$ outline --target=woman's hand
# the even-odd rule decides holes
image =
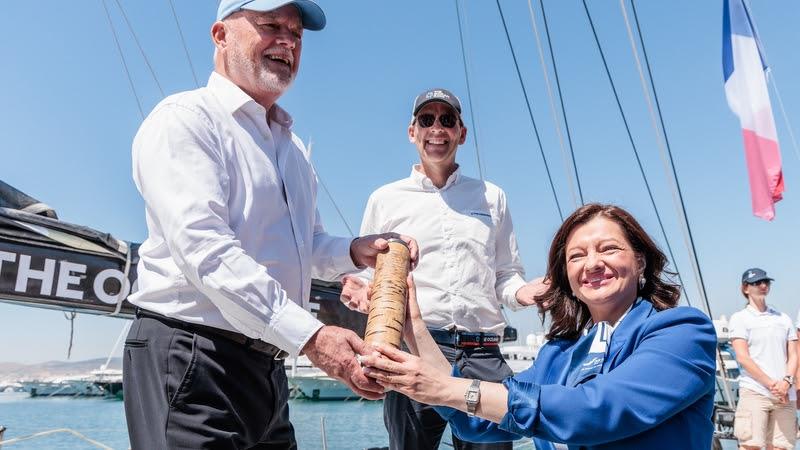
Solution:
[[[378,344],[374,347],[379,353],[374,353],[361,359],[364,369],[364,374],[376,380],[378,384],[389,390],[393,390],[403,394],[419,402],[432,405],[443,405],[451,395],[448,389],[452,386],[450,373],[427,363],[418,357],[384,344]]]
[[[408,289],[407,293],[406,314],[403,332],[403,339],[410,350],[416,354],[418,347],[415,336],[415,326],[418,331],[420,327],[425,327],[416,297],[416,287],[414,282],[413,275],[409,273],[407,280]]]

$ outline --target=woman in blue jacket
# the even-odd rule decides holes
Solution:
[[[549,342],[541,349],[533,367],[499,384],[459,378],[459,367],[451,367],[435,345],[419,315],[412,280],[409,276],[409,315],[404,336],[411,354],[384,345],[364,360],[365,372],[388,389],[396,390],[420,402],[437,405],[439,413],[449,421],[455,434],[465,441],[480,442],[500,441],[533,436],[539,449],[553,449],[555,443],[564,443],[571,449],[710,449],[713,431],[712,416],[716,336],[709,318],[692,307],[677,307],[680,288],[661,279],[667,259],[633,217],[623,209],[611,205],[589,204],[575,211],[558,230],[550,248],[547,275],[549,289],[539,297],[542,315],[550,318]]]

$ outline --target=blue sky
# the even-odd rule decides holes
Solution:
[[[24,2],[8,2],[5,7],[8,42],[0,83],[5,88],[0,113],[0,135],[4,137],[0,179],[53,206],[63,220],[109,232],[121,239],[140,242],[146,237],[142,202],[130,177],[130,143],[142,119],[123,68],[101,1],[44,1],[33,10]],[[740,127],[724,100],[721,60],[722,1],[640,1],[636,4],[713,313],[728,315],[743,305],[737,284],[744,269],[759,265],[777,280],[768,301],[794,318],[800,305],[798,268],[800,208],[795,188],[800,184],[800,163],[773,94],[773,106],[782,147],[786,192],[772,223],[752,217]],[[444,86],[468,100],[454,1],[417,0],[394,2],[320,0],[329,20],[326,30],[306,33],[299,78],[280,103],[294,115],[297,135],[313,142],[313,161],[349,224],[357,230],[367,197],[378,186],[407,175],[417,155],[405,136],[413,97],[424,88]],[[475,120],[465,111],[470,133],[458,156],[465,174],[477,177],[476,142],[479,148],[485,177],[506,190],[528,277],[543,273],[549,241],[560,223],[495,2],[461,0]],[[617,203],[630,210],[660,243],[664,244],[580,1],[544,1],[585,200]],[[693,305],[700,305],[698,291],[647,111],[618,1],[592,0],[588,3],[680,271]],[[146,113],[166,94],[196,87],[168,1],[106,0],[135,88]],[[574,207],[548,101],[526,1],[502,0],[502,6],[562,209],[570,212]],[[753,1],[752,10],[790,120],[797,129],[800,118],[800,58],[797,53],[800,5],[790,0]],[[70,326],[60,312],[0,304],[0,361],[32,362],[65,358]],[[209,30],[218,3],[213,0],[172,0],[197,78],[204,85],[212,66]],[[108,355],[124,321],[81,315],[76,319],[73,360]],[[320,213],[333,234],[349,234],[328,197],[320,192]],[[531,310],[510,315],[522,335],[541,326]],[[134,42],[118,5],[122,7],[158,79],[156,84]],[[543,29],[538,1],[533,2],[541,34]]]

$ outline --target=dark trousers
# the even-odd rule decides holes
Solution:
[[[125,411],[132,450],[192,449],[297,449],[293,427],[289,421],[288,386],[283,362],[225,338],[206,333],[199,334],[154,318],[142,317],[134,320],[125,343],[123,358],[123,386]]]
[[[384,402],[384,420],[389,436],[390,450],[433,450],[438,448],[447,423],[430,405],[422,404],[391,390],[386,395]],[[438,345],[450,363],[456,365],[464,378],[479,379],[483,381],[499,382],[514,374],[505,362],[498,347],[468,348],[456,348],[450,345]],[[477,444],[463,441],[453,435],[453,444],[456,449],[471,450],[510,450],[512,446],[511,442]]]

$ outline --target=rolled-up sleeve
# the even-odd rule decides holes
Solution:
[[[167,103],[161,106],[145,120],[133,143],[133,166],[135,183],[143,196],[149,219],[162,231],[170,256],[187,280],[209,298],[228,322],[244,335],[269,342],[290,353],[297,354],[307,340],[322,325],[312,315],[290,299],[278,281],[269,274],[266,268],[246,253],[229,224],[231,219],[227,203],[230,192],[228,174],[213,123],[202,112],[183,105]]]
[[[513,224],[504,193],[500,191],[497,205],[498,211],[497,237],[495,242],[496,266],[496,278],[495,289],[497,297],[512,310],[517,310],[525,307],[516,300],[516,292],[525,285],[524,270],[519,255],[518,246],[513,229]]]

